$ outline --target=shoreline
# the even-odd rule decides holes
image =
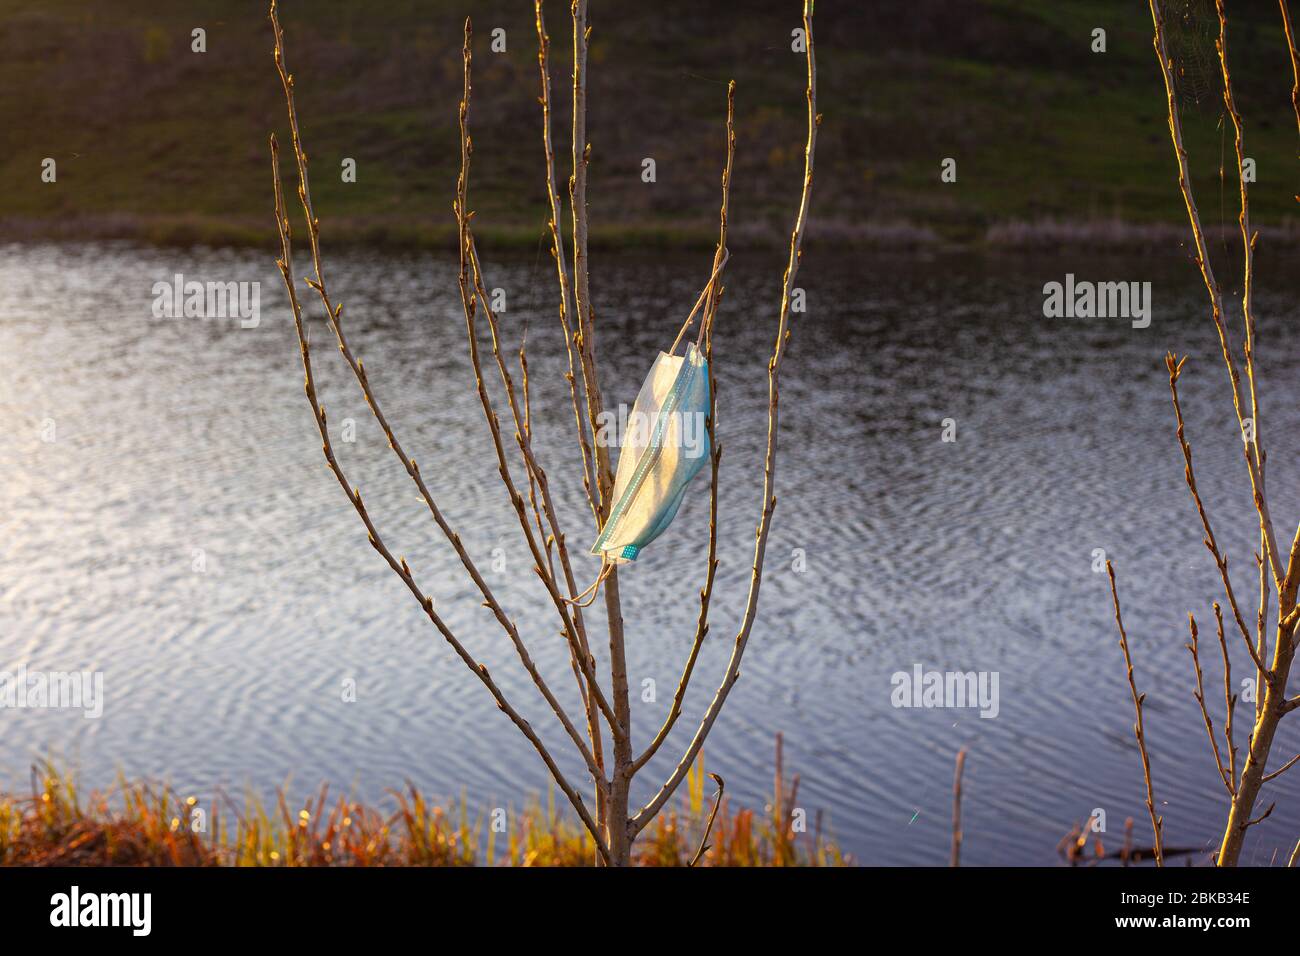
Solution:
[[[902,251],[1019,253],[1067,250],[1086,252],[1166,252],[1185,245],[1189,236],[1186,222],[1135,222],[1112,219],[1078,220],[1010,220],[953,233],[906,221],[852,222],[833,220],[810,224],[805,244],[813,251],[829,248]],[[159,247],[271,248],[277,240],[273,224],[208,216],[145,216],[110,214],[55,219],[0,216],[0,242],[132,241]],[[429,250],[455,252],[456,224],[434,225],[417,220],[336,219],[323,234],[334,244],[406,251]],[[605,251],[712,251],[717,241],[716,224],[638,222],[591,227],[590,246]],[[477,229],[481,241],[497,248],[529,251],[549,245],[546,225],[484,224]],[[774,227],[753,225],[731,229],[729,245],[733,250],[780,251],[788,244],[788,236]],[[1289,220],[1280,225],[1259,225],[1254,228],[1263,246],[1300,250],[1300,220]],[[1240,242],[1238,225],[1206,228],[1209,241]]]

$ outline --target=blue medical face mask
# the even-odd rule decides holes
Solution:
[[[635,560],[642,549],[665,532],[677,513],[689,483],[708,460],[710,449],[706,422],[710,407],[708,364],[696,344],[689,344],[684,357],[661,352],[652,366],[624,426],[609,515],[590,552],[613,564]]]
[[[668,352],[660,352],[647,375],[633,408],[621,430],[619,457],[612,494],[612,506],[590,553],[602,557],[602,570],[592,585],[573,598],[564,599],[582,608],[593,602],[600,585],[615,565],[635,561],[642,549],[662,535],[675,518],[689,484],[711,454],[707,423],[710,410],[709,366],[700,348],[706,325],[702,319],[695,343],[687,345],[685,355],[676,355],[677,348],[730,256],[726,250]],[[609,412],[597,431],[596,441],[611,445]]]

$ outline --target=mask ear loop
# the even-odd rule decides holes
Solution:
[[[696,314],[704,303],[709,293],[729,259],[729,250],[724,249],[724,256],[713,271],[709,280],[683,325],[667,354],[672,355],[681,341],[685,333],[692,323]],[[703,325],[701,325],[701,334],[703,331]]]
[[[596,598],[599,587],[613,569],[615,565],[602,555],[602,568],[595,581],[587,588],[579,594],[572,598],[560,598],[566,603],[579,608],[585,608],[590,606]]]

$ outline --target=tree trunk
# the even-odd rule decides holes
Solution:
[[[1243,769],[1237,793],[1233,799],[1227,824],[1217,861],[1217,866],[1237,866],[1245,837],[1266,772],[1266,766],[1275,734],[1287,701],[1285,680],[1266,682],[1262,712],[1253,729],[1247,761]],[[1278,644],[1273,669],[1273,673],[1288,674],[1293,651],[1291,635],[1279,627],[1277,636]]]
[[[609,798],[606,808],[605,832],[609,850],[610,866],[629,866],[632,840],[630,830],[628,810],[633,758],[631,748],[630,705],[624,646],[624,633],[617,570],[609,574],[604,587],[609,629],[611,676],[615,716],[625,732],[614,740],[614,763]]]
[[[621,774],[612,782],[610,798],[606,805],[605,835],[609,849],[609,867],[625,867],[630,865],[632,840],[630,833],[628,813],[630,782],[625,775]]]

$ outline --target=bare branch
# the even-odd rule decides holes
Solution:
[[[533,489],[540,491],[542,507],[560,563],[568,593],[573,594],[578,590],[564,536],[553,501],[547,476],[536,459],[531,442],[531,429],[527,426],[528,414],[520,409],[512,379],[501,351],[498,320],[489,304],[473,235],[467,220],[464,228],[476,299],[481,304],[490,329],[493,353],[516,426],[516,439],[530,482],[530,494],[534,495],[533,505],[540,536],[546,536]],[[565,618],[566,629],[572,632],[571,653],[586,675],[588,681],[580,688],[585,700],[590,696],[598,703],[604,698],[598,684],[590,651],[581,607],[573,604],[572,625]],[[490,427],[497,423],[484,389],[480,394],[484,399]],[[593,747],[599,750],[598,728],[593,727]],[[555,577],[553,569],[549,575],[552,595],[558,595],[554,585]],[[472,347],[476,370],[478,375],[477,349]],[[467,306],[469,315],[473,312],[472,303]],[[569,604],[561,600],[557,608]],[[521,351],[521,361],[527,366]],[[502,459],[502,467],[509,470]],[[610,710],[607,702],[603,709]]]
[[[683,779],[739,676],[739,667],[756,615],[766,547],[775,505],[774,476],[777,446],[780,367],[789,335],[789,309],[794,280],[799,266],[801,246],[809,207],[814,165],[816,133],[821,118],[816,111],[816,72],[812,26],[813,0],[805,0],[803,15],[807,54],[807,133],[803,186],[799,209],[791,237],[789,258],[785,272],[776,342],[768,367],[769,390],[768,433],[764,470],[764,506],[757,527],[750,587],[743,617],[725,674],[692,740],[678,765],[658,792],[632,819],[633,832],[637,832],[650,822]]]
[[[706,424],[711,452],[710,530],[705,584],[700,593],[700,607],[695,635],[668,714],[658,733],[632,767],[633,775],[652,758],[669,734],[680,714],[687,688],[708,630],[708,615],[717,566],[717,513],[721,448],[716,436],[716,412],[717,406],[716,383],[711,346],[711,328],[721,294],[718,283],[711,283],[701,322],[709,377],[710,409]],[[727,108],[727,154],[722,177],[722,195],[720,235],[714,261],[715,274],[721,265],[726,251],[730,183],[734,157],[734,102],[735,84],[733,80],[728,85]]]
[[[529,504],[539,536],[544,542],[548,565],[548,573],[554,579],[556,575],[554,563],[554,537],[548,534],[544,525],[538,498],[537,477],[532,468],[526,463],[529,488]],[[520,432],[531,444],[532,430],[531,395],[528,372],[526,330],[517,354],[520,371],[522,407],[522,421],[517,422]],[[494,331],[494,348],[497,345]],[[581,688],[585,697],[585,687]]]
[[[535,14],[539,45],[538,61],[541,78],[541,95],[539,99],[543,115],[543,141],[546,164],[546,180],[550,210],[549,226],[552,240],[552,255],[556,264],[561,298],[559,316],[565,340],[568,368],[566,373],[582,459],[584,490],[598,526],[600,518],[597,491],[594,486],[592,450],[588,442],[587,427],[584,423],[575,375],[573,331],[569,321],[569,304],[572,300],[564,249],[559,226],[561,213],[556,181],[555,165],[551,134],[551,109],[548,53],[549,49],[549,37],[545,30],[542,0],[535,0]],[[583,365],[584,387],[585,383],[585,365]]]
[[[1300,762],[1300,754],[1298,754],[1276,771],[1266,774],[1263,778],[1263,782],[1267,782],[1279,777],[1298,762]]]
[[[612,504],[613,478],[608,447],[597,438],[603,407],[596,361],[594,318],[589,288],[587,178],[591,147],[586,138],[587,52],[591,29],[587,24],[587,0],[572,0],[573,56],[572,176],[569,184],[573,231],[575,326],[577,330],[576,344],[582,366],[589,423],[593,437],[594,471],[598,495],[598,525],[604,521]],[[634,834],[627,822],[627,804],[631,781],[631,721],[618,570],[615,566],[609,564],[603,588],[606,610],[610,665],[610,686],[615,716],[614,749],[614,765],[605,822],[610,858],[617,866],[627,863]]]
[[[596,841],[598,850],[603,856],[605,852],[599,831],[579,796],[568,782],[527,720],[518,714],[491,678],[486,666],[475,661],[435,611],[432,598],[426,595],[416,583],[405,560],[397,560],[384,544],[365,507],[359,491],[350,485],[334,454],[328,434],[325,411],[317,399],[311,365],[307,335],[303,327],[301,306],[297,298],[292,277],[289,224],[284,209],[279,172],[278,144],[271,138],[276,196],[276,217],[281,239],[282,252],[278,264],[289,294],[304,365],[305,388],[322,441],[322,449],[328,465],[367,529],[369,542],[407,586],[432,622],[460,658],[488,689],[501,709],[530,741]]]
[[[1269,807],[1257,818],[1249,820],[1242,825],[1242,831],[1262,822],[1269,817],[1275,808],[1275,803],[1270,803]]]
[[[1114,571],[1112,563],[1108,559],[1107,566],[1115,617],[1127,671],[1127,675],[1136,715],[1134,730],[1142,761],[1146,790],[1146,803],[1153,828],[1153,839],[1154,853],[1157,866],[1163,866],[1162,829],[1162,818],[1157,816],[1148,754],[1145,741],[1142,707],[1145,695],[1137,692],[1127,636],[1123,624]]]
[[[1212,721],[1205,702],[1203,684],[1203,675],[1199,660],[1198,631],[1194,616],[1188,613],[1191,642],[1186,645],[1192,657],[1196,681],[1194,696],[1199,705],[1218,771],[1230,796],[1235,792],[1233,784],[1224,768]]]
[[[588,736],[599,778],[596,782],[597,819],[602,819],[608,788],[604,778],[605,768],[599,710],[588,688],[579,660],[579,655],[570,642],[569,646],[571,670],[578,688],[586,718]],[[524,414],[523,430],[531,443],[532,431],[532,418],[525,330],[524,338],[518,353]],[[543,524],[538,502],[536,476],[529,470],[529,500],[539,535],[547,539],[548,570],[553,580],[556,576],[553,554],[554,536],[547,537]],[[580,612],[575,612],[574,623],[582,642],[582,650],[586,650],[585,628]],[[567,637],[562,631],[561,637]]]
[[[475,318],[480,300],[493,330],[494,352],[503,377],[509,384],[509,374],[501,358],[497,341],[495,317],[491,313],[480,285],[476,287],[470,277],[472,265],[476,260],[469,222],[472,216],[467,207],[467,185],[472,144],[468,132],[468,116],[472,56],[470,46],[471,28],[467,19],[464,51],[464,91],[459,110],[462,166],[457,183],[456,209],[461,245],[459,285],[465,317],[470,356],[477,391],[492,438],[500,477],[515,511],[535,563],[534,570],[542,581],[562,621],[565,633],[586,677],[588,690],[604,714],[616,738],[625,732],[601,691],[590,653],[584,650],[583,643],[567,605],[554,580],[546,571],[546,557],[533,532],[524,507],[524,500],[514,484],[500,431],[499,422],[484,380],[478,347]],[[522,421],[511,386],[509,393],[511,409],[517,423]],[[544,473],[536,472],[545,494]],[[516,433],[523,447],[522,426]],[[579,746],[586,756],[586,746]]]
[[[279,177],[278,145],[272,137],[277,225],[281,236],[282,256],[279,264],[290,298],[304,362],[306,388],[322,440],[326,460],[366,527],[372,544],[409,588],[449,644],[492,693],[498,705],[530,740],[604,853],[600,833],[578,794],[574,791],[526,720],[519,716],[489,676],[486,666],[475,661],[433,609],[433,600],[425,595],[415,582],[404,559],[399,561],[388,551],[363,504],[359,491],[350,487],[332,452],[324,412],[317,401],[310,365],[309,350],[293,279],[289,227]],[[299,196],[305,213],[316,279],[307,281],[319,294],[340,348],[384,432],[420,489],[436,519],[441,517],[412,459],[403,453],[371,392],[365,370],[349,349],[339,321],[343,306],[332,306],[324,284],[319,247],[319,224],[311,204],[306,154],[302,147],[293,93],[293,79],[287,70],[276,3],[272,0],[269,11],[275,38],[275,59],[285,94],[299,176]],[[482,583],[481,589],[518,649],[531,675],[568,730],[591,768],[595,764],[532,664],[514,627]],[[455,534],[439,521],[473,578],[478,575]]]
[[[457,554],[466,570],[484,598],[484,602],[512,642],[524,666],[573,739],[589,768],[596,768],[593,757],[543,680],[526,649],[514,623],[506,614],[466,550],[459,535],[451,527],[430,492],[414,459],[406,454],[371,387],[364,365],[352,352],[340,320],[343,305],[334,305],[325,286],[319,247],[319,225],[311,204],[306,156],[301,144],[291,81],[283,57],[282,36],[277,17],[272,16],[277,32],[277,65],[286,95],[300,179],[299,195],[307,219],[315,279],[307,279],[308,283],[319,295],[340,351],[352,372],[372,413],[384,433],[389,445],[415,484],[432,517]]]
[[[1242,303],[1245,337],[1244,345],[1245,371],[1251,406],[1251,438],[1260,484],[1259,495],[1263,494],[1266,457],[1260,442],[1261,429],[1255,370],[1255,320],[1253,308],[1253,294],[1254,280],[1253,255],[1256,236],[1250,229],[1247,179],[1242,173],[1245,162],[1242,122],[1236,106],[1227,59],[1226,44],[1227,24],[1223,0],[1215,0],[1220,29],[1216,45],[1223,81],[1223,96],[1225,107],[1233,125],[1240,200],[1239,223],[1243,245],[1244,262]]]
[[[1231,662],[1228,650],[1221,606],[1216,601],[1212,605],[1216,621],[1216,632],[1221,651],[1223,666],[1223,682],[1225,706],[1225,729],[1224,733],[1226,745],[1229,755],[1229,772],[1235,794],[1237,779],[1237,761],[1238,749],[1235,743],[1233,722],[1237,697],[1232,688]]]
[[[1254,269],[1253,255],[1256,236],[1250,229],[1247,179],[1243,174],[1245,159],[1241,118],[1236,106],[1227,58],[1226,41],[1227,22],[1222,0],[1215,0],[1220,27],[1216,45],[1222,75],[1224,104],[1233,126],[1240,200],[1239,221],[1244,255],[1242,305],[1245,337],[1244,342],[1245,372],[1250,399],[1251,425],[1249,441],[1253,448],[1258,478],[1256,497],[1264,501],[1266,483],[1266,455],[1261,445],[1261,426],[1255,363],[1255,318],[1253,308]],[[1258,661],[1267,658],[1267,640],[1265,628],[1269,598],[1266,576],[1263,571],[1265,560],[1261,555],[1255,656]],[[1265,555],[1271,546],[1276,551],[1276,545],[1270,542],[1271,526],[1266,528],[1262,511],[1260,517],[1260,552]],[[1263,711],[1264,694],[1256,696],[1255,711],[1257,722]],[[1272,562],[1276,572],[1281,566],[1274,553]],[[1261,681],[1264,675],[1262,668],[1257,676]],[[1282,580],[1277,580],[1278,587],[1282,588]]]
[[[950,865],[955,868],[960,866],[960,854],[963,841],[962,819],[961,815],[962,793],[962,780],[967,751],[963,746],[957,753],[955,764],[953,790],[952,844]]]
[[[597,487],[598,516],[603,520],[611,504],[613,477],[608,450],[596,438],[603,404],[596,365],[594,324],[590,299],[588,253],[587,168],[590,161],[590,146],[586,138],[586,61],[590,29],[587,25],[587,0],[572,0],[573,50],[572,173],[569,184],[570,202],[573,225],[574,291],[576,339],[582,371],[594,449],[594,469]]]
[[[1176,434],[1185,462],[1185,479],[1192,496],[1205,532],[1204,543],[1214,559],[1223,582],[1228,603],[1244,641],[1259,671],[1261,685],[1266,670],[1265,666],[1252,641],[1250,633],[1239,607],[1228,568],[1228,562],[1219,549],[1215,535],[1197,486],[1192,461],[1192,450],[1185,436],[1185,427],[1177,385],[1186,358],[1179,360],[1171,353],[1167,353],[1166,358],[1170,389],[1177,422]]]
[[[1284,31],[1294,78],[1294,83],[1292,91],[1292,102],[1294,111],[1296,115],[1298,128],[1300,128],[1300,54],[1298,50],[1287,4],[1287,0],[1279,0],[1279,4],[1284,26]]]
[[[1176,98],[1173,64],[1167,52],[1163,18],[1159,8],[1159,0],[1148,0],[1155,31],[1153,45],[1160,64],[1167,97],[1168,125],[1179,169],[1179,184],[1187,211],[1197,253],[1196,260],[1211,302],[1214,322],[1218,334],[1221,351],[1229,376],[1235,413],[1243,436],[1247,434],[1246,415],[1242,399],[1240,377],[1224,321],[1222,296],[1210,264],[1207,245],[1192,191],[1187,152],[1184,146]],[[1267,503],[1263,493],[1263,480],[1255,454],[1256,444],[1244,441],[1245,457],[1252,486],[1253,498],[1265,544],[1265,550],[1276,585],[1281,588],[1283,572],[1278,555]]]
[[[1297,593],[1300,589],[1300,526],[1298,526],[1291,546],[1288,562],[1288,571],[1279,594],[1279,609],[1285,614],[1290,614],[1294,612],[1297,602]],[[1284,608],[1292,608],[1292,612],[1285,612]]]
[[[721,182],[720,233],[714,260],[713,270],[715,274],[719,271],[727,253],[727,238],[730,186],[734,161],[735,141],[734,118],[735,80],[728,82],[727,99],[727,156]],[[714,282],[709,287],[709,297],[701,320],[707,354],[711,357],[711,334],[713,323],[724,289],[722,283]],[[712,373],[712,362],[709,367]]]
[[[1234,410],[1241,432],[1259,530],[1260,591],[1255,640],[1251,640],[1230,590],[1227,597],[1254,662],[1261,692],[1257,697],[1247,756],[1236,786],[1216,864],[1223,866],[1237,865],[1248,828],[1268,816],[1268,811],[1256,820],[1249,819],[1265,777],[1265,769],[1279,721],[1290,709],[1285,690],[1295,649],[1293,636],[1287,623],[1296,611],[1296,591],[1300,584],[1300,540],[1294,543],[1284,568],[1276,542],[1265,491],[1265,454],[1260,437],[1255,369],[1255,316],[1252,308],[1254,235],[1250,229],[1248,189],[1241,173],[1244,157],[1242,126],[1233,91],[1227,56],[1227,29],[1224,0],[1216,0],[1219,28],[1217,46],[1225,107],[1233,123],[1240,201],[1239,222],[1243,244],[1245,279],[1242,302],[1245,332],[1245,370],[1250,403],[1248,420],[1244,405],[1241,380],[1224,321],[1222,296],[1210,266],[1206,242],[1192,193],[1188,162],[1175,98],[1174,65],[1169,56],[1159,0],[1148,0],[1154,31],[1153,43],[1166,93],[1169,130],[1179,171],[1179,182],[1197,252],[1196,260],[1209,295],[1222,356],[1229,375]],[[1268,610],[1268,578],[1278,590],[1278,634],[1272,649],[1271,666],[1264,665],[1268,655],[1265,626]],[[1295,51],[1285,2],[1281,6],[1289,50]],[[1293,72],[1296,76],[1295,99],[1300,120],[1300,77],[1292,51]],[[1233,700],[1225,683],[1225,696]]]
[[[718,784],[718,789],[715,795],[713,807],[707,820],[706,826],[697,851],[692,860],[688,863],[688,867],[695,867],[710,847],[707,841],[723,798],[725,790],[725,780],[715,772],[708,775]]]
[[[1266,658],[1268,645],[1267,632],[1267,623],[1271,590],[1271,583],[1266,562],[1258,551],[1255,556],[1258,584],[1258,597],[1255,638],[1255,658],[1262,662]],[[1257,721],[1262,710],[1264,695],[1257,693],[1255,704],[1255,718]],[[1257,683],[1263,681],[1263,673],[1257,666]],[[1261,550],[1265,547],[1261,536],[1260,546]]]

